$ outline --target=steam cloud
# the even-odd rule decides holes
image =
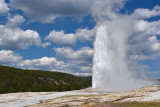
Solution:
[[[136,31],[135,27],[136,25],[137,27],[136,22],[142,19],[148,18],[153,16],[152,11],[150,11],[150,15],[147,15],[147,17],[144,17],[144,15],[139,15],[142,13],[138,13],[137,10],[132,14],[130,15],[124,14],[120,14],[119,11],[123,6],[125,2],[125,0],[97,0],[94,5],[92,11],[93,9],[93,15],[95,19],[97,22],[97,29],[98,27],[96,38],[94,44],[94,52],[95,50],[93,61],[93,80],[92,84],[93,88],[98,88],[102,90],[113,91],[124,91],[132,89],[139,88],[145,86],[153,85],[154,83],[145,79],[141,76],[138,76],[141,74],[139,69],[138,74],[132,71],[134,71],[135,70],[133,66],[133,62],[130,61],[128,57],[130,45],[129,42],[130,39]]]

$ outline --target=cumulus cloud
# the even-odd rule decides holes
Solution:
[[[154,59],[160,55],[159,52],[160,52],[159,45],[160,41],[157,39],[157,35],[159,35],[160,33],[160,21],[156,21],[150,22],[142,20],[135,20],[133,26],[134,24],[133,30],[133,34],[129,37],[128,44],[128,53],[131,57],[129,58],[134,59],[134,58],[138,60],[137,61],[141,60],[140,61],[148,59]]]
[[[160,20],[151,22],[146,21],[142,20],[137,20],[135,21],[134,22],[134,28],[135,32],[141,33],[145,33],[146,36],[151,35],[159,35],[160,33],[160,29],[159,31],[160,25]]]
[[[56,58],[60,60],[64,60],[67,64],[66,69],[66,71],[72,73],[72,74],[81,73],[88,73],[90,74],[92,69],[92,65],[93,53],[94,53],[92,48],[87,47],[83,47],[82,49],[75,51],[73,49],[69,48],[57,48],[53,49],[56,51]]]
[[[80,76],[84,75],[89,76],[87,75],[91,75],[92,65],[93,49],[92,49],[88,47],[83,47],[82,49],[75,51],[71,49],[73,48],[68,48],[66,47],[72,46],[76,43],[77,39],[87,40],[92,41],[94,38],[94,34],[92,33],[96,30],[90,30],[86,29],[80,29],[76,31],[78,33],[74,34],[66,34],[62,31],[55,31],[53,30],[45,39],[45,40],[49,40],[61,46],[66,46],[62,48],[56,48],[56,54],[57,58],[53,57],[44,57],[37,59],[28,60],[24,60],[22,56],[20,56],[14,52],[12,51],[6,51],[9,53],[3,58],[5,58],[10,55],[8,54],[10,53],[12,55],[13,59],[9,57],[8,58],[9,61],[6,59],[2,59],[0,63],[4,65],[13,65],[17,67],[29,69],[32,69],[49,70],[49,71],[54,70],[69,73]],[[0,48],[5,49],[17,50],[18,49],[25,49],[33,45],[45,47],[51,44],[50,42],[42,43],[39,34],[35,31],[31,30],[27,30],[25,31],[20,28],[20,25],[24,23],[25,19],[21,16],[20,15],[17,15],[13,16],[8,16],[8,20],[6,24],[4,25],[0,25],[0,35],[1,33],[0,40]],[[80,35],[87,35],[87,37],[83,37]],[[6,60],[7,62],[2,61]]]
[[[10,66],[14,66],[27,69],[45,70],[49,70],[50,71],[54,70],[63,72],[64,68],[66,68],[67,65],[62,61],[57,61],[57,59],[53,57],[43,57],[38,59],[28,60],[24,60],[23,57],[13,51],[9,50],[1,50],[0,53],[0,65]]]
[[[88,47],[85,47],[79,50],[75,51],[70,48],[58,48],[54,50],[56,50],[57,58],[53,57],[44,57],[37,59],[28,60],[24,60],[23,57],[16,53],[10,50],[1,50],[0,53],[1,58],[0,59],[0,65],[13,66],[20,67],[18,68],[30,69],[41,70],[56,71],[68,73],[70,73],[74,75],[81,76],[91,76],[92,65],[93,49],[92,49]],[[67,55],[65,57],[61,56],[63,55]]]
[[[49,35],[45,37],[45,40],[48,40],[55,43],[60,46],[66,47],[70,47],[74,45],[76,45],[74,44],[78,41],[76,40],[85,41],[89,41],[93,42],[95,38],[97,27],[96,27],[92,29],[91,30],[87,28],[83,29],[77,29],[75,34],[71,33],[69,34],[65,34],[64,31],[60,30],[62,31],[54,31],[56,30],[51,31]]]
[[[46,43],[42,43],[41,45],[43,48],[47,48],[46,47],[51,45],[51,42],[44,42]]]
[[[48,0],[47,2],[43,0],[29,0],[25,1],[19,0],[11,0],[10,3],[12,7],[16,9],[20,9],[29,17],[36,21],[47,22],[53,22],[54,19],[58,17],[72,16],[78,18],[78,19],[82,17],[83,16],[87,15],[90,11],[92,5],[95,0],[67,0],[69,1],[63,0]]]
[[[149,18],[153,17],[160,16],[160,6],[155,6],[152,10],[143,8],[143,9],[140,8],[136,9],[132,15],[132,17],[137,18],[135,19],[139,19],[143,18],[141,19]]]
[[[82,41],[94,41],[95,39],[97,28],[96,26],[95,28],[94,28],[90,30],[86,28],[84,29],[79,29],[75,32],[77,33],[75,34],[78,39]]]
[[[5,0],[0,0],[0,15],[4,15],[4,14],[8,13],[9,9],[10,10],[5,2]]]
[[[129,58],[133,60],[142,61],[148,59],[154,59],[158,57],[160,52],[159,44],[160,42],[157,38],[157,35],[160,35],[160,20],[156,21],[152,21],[150,22],[146,20],[143,19],[148,18],[149,18],[153,17],[158,16],[160,11],[159,10],[159,6],[157,6],[152,9],[153,10],[145,9],[136,9],[134,13],[129,16],[131,20],[133,17],[133,31],[132,35],[129,37],[128,42],[128,52]],[[136,19],[134,19],[135,18],[136,16]]]
[[[74,73],[74,75],[79,76],[83,76],[81,77],[86,76],[92,76],[92,73]]]
[[[85,59],[87,62],[90,58],[90,61],[93,55],[93,49],[92,49],[88,47],[83,47],[82,49],[75,51],[73,49],[69,48],[57,48],[53,49],[57,52],[56,53],[57,58],[65,60],[76,60]]]
[[[68,64],[66,64],[62,61],[57,61],[57,59],[53,57],[43,57],[38,59],[28,60],[24,60],[23,57],[13,51],[9,50],[1,50],[0,53],[0,65],[11,66],[15,66],[21,68],[30,69],[43,70],[47,70],[51,71],[54,70],[63,72],[67,65]]]
[[[28,30],[24,31],[18,28],[15,28],[11,29],[3,25],[0,25],[0,48],[5,49],[17,50],[18,49],[23,49],[27,48],[32,45],[41,46],[41,40],[39,35],[36,31],[30,30]]]
[[[14,66],[18,61],[22,60],[22,57],[14,52],[10,50],[1,50],[0,53],[0,57],[1,55],[0,60],[0,65],[5,65]]]
[[[25,20],[23,16],[19,15],[16,15],[12,16],[8,16],[8,21],[6,25],[8,27],[18,27],[25,22]]]
[[[45,38],[45,40],[49,40],[57,44],[58,45],[67,47],[68,46],[73,46],[76,42],[76,38],[74,34],[65,34],[64,31],[53,31],[55,30],[51,31],[49,35]]]
[[[24,60],[22,59],[16,62],[15,60],[15,65],[18,67],[26,69],[44,70],[52,71],[56,71],[68,73],[79,76],[91,76],[92,72],[91,73],[92,68],[92,64],[93,50],[91,48],[87,47],[85,47],[80,50],[76,51],[74,51],[70,48],[57,48],[56,50],[56,54],[62,54],[56,57],[44,57],[37,59],[28,60]],[[65,54],[67,54],[67,56],[65,57],[60,56]],[[72,54],[75,56],[70,55],[68,54]]]
[[[42,57],[42,58],[30,60],[23,60],[19,62],[18,62],[17,66],[29,69],[45,70],[50,70],[54,69],[57,70],[61,70],[61,66],[63,68],[64,65],[65,67],[65,63],[62,61],[57,61],[56,58],[52,57],[48,58],[50,57]]]
[[[8,49],[12,50],[25,49],[32,45],[45,47],[49,45],[51,44],[49,43],[40,43],[42,42],[40,37],[38,33],[38,32],[31,30],[22,30],[19,26],[25,22],[25,18],[24,20],[23,16],[17,15],[13,15],[15,16],[8,16],[8,20],[6,24],[4,25],[0,25],[0,48],[3,49]]]
[[[60,68],[66,72],[68,71],[79,75],[82,74],[88,75],[92,68],[92,63],[93,51],[91,48],[85,47],[79,50],[75,51],[68,47],[74,46],[77,40],[86,41],[94,41],[97,29],[101,23],[107,24],[108,28],[110,34],[117,35],[112,38],[118,38],[116,43],[118,44],[118,41],[123,39],[119,34],[126,35],[125,39],[127,42],[125,47],[127,50],[127,58],[134,62],[129,65],[137,65],[138,62],[148,59],[154,59],[160,56],[160,42],[156,36],[160,34],[160,21],[154,21],[150,22],[144,19],[160,16],[160,6],[156,6],[152,9],[144,9],[137,8],[133,13],[129,14],[120,14],[119,11],[125,4],[126,0],[68,0],[70,1],[62,0],[51,0],[47,1],[39,0],[29,0],[25,1],[21,0],[10,0],[10,6],[16,9],[21,9],[24,13],[26,15],[36,21],[47,22],[53,22],[54,19],[58,17],[72,16],[78,18],[78,19],[92,12],[92,16],[94,17],[97,22],[96,27],[91,30],[87,28],[83,29],[77,29],[75,33],[65,34],[65,31],[56,31],[54,30],[49,33],[49,35],[44,39],[51,42],[41,43],[40,35],[35,31],[29,30],[24,31],[18,27],[26,21],[22,16],[18,15],[8,17],[8,23],[5,25],[0,25],[0,48],[13,50],[20,49],[24,49],[29,47],[33,45],[45,47],[49,46],[52,41],[58,45],[64,48],[55,48],[57,58],[55,62],[58,63],[57,59],[60,60],[64,60],[66,64],[62,61]],[[23,67],[27,66],[29,68],[38,69],[45,68],[54,69],[56,68],[53,58],[43,57],[43,58],[31,60],[23,60],[21,64],[19,62],[19,66]],[[4,0],[0,0],[0,14],[6,14],[9,10]],[[123,34],[120,32],[124,27],[126,34]],[[47,59],[50,63],[43,61]],[[44,62],[48,65],[42,64]],[[114,30],[117,29],[117,31]]]
[[[149,42],[151,43],[151,49],[155,51],[160,51],[160,43],[156,36],[153,36],[149,38]]]

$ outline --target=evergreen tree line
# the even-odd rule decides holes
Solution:
[[[1,66],[0,67],[0,94],[6,93],[25,92],[36,92],[61,91],[68,91],[81,89],[86,88],[91,86],[92,81],[92,77],[77,77],[70,74],[62,73],[58,72],[54,72],[35,70],[24,70],[11,67]]]

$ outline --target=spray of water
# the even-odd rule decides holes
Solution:
[[[130,71],[129,66],[127,62],[127,42],[128,38],[132,33],[132,29],[133,25],[132,20],[127,17],[123,17],[114,13],[109,9],[107,7],[106,12],[107,16],[104,11],[101,16],[96,10],[97,14],[98,13],[97,30],[96,38],[94,44],[94,48],[93,69],[93,79],[92,84],[93,88],[97,88],[102,90],[111,91],[124,91],[132,89],[139,88],[145,86],[151,85],[154,83],[145,80],[141,78],[134,78],[137,76]],[[109,0],[103,0],[101,6],[98,6],[103,9],[103,2],[107,1],[106,4],[108,3],[109,5]],[[110,3],[114,4],[113,2]],[[108,17],[104,17],[104,16],[106,16]]]

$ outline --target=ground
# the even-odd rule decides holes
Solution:
[[[148,107],[159,107],[160,105],[160,86],[153,86],[151,87],[147,87],[133,90],[126,92],[118,93],[114,93],[100,92],[94,89],[90,88],[82,90],[73,91],[63,92],[51,92],[33,93],[22,93],[4,94],[0,95],[0,107],[10,106],[11,107],[19,107],[23,106],[34,107]]]

